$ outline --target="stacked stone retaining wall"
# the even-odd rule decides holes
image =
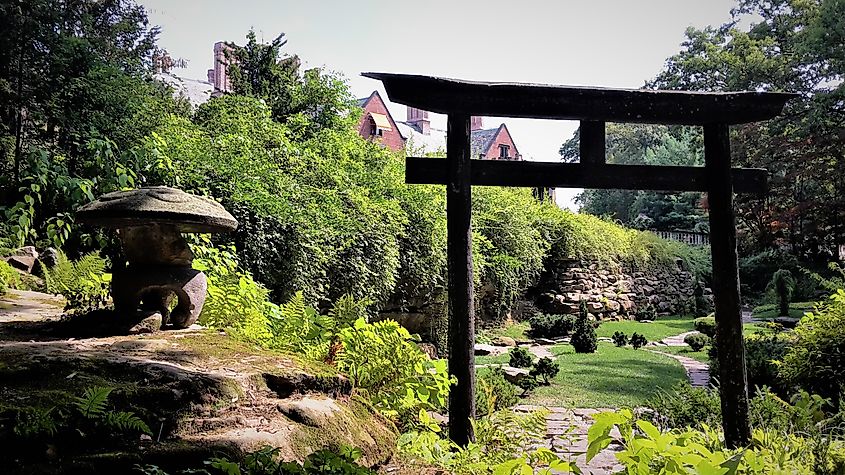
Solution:
[[[598,263],[573,260],[562,260],[548,266],[538,286],[536,304],[542,312],[558,314],[577,314],[581,300],[587,300],[588,311],[599,319],[623,319],[631,317],[638,308],[651,304],[660,315],[691,313],[695,307],[695,293],[696,276],[683,267],[682,261],[655,269],[639,270],[621,267],[616,269]],[[705,297],[710,300],[710,289],[703,288]]]

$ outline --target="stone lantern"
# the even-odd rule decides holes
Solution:
[[[77,221],[103,227],[116,229],[128,262],[127,267],[113,270],[112,297],[117,314],[133,318],[137,321],[161,313],[161,325],[169,324],[177,328],[185,328],[196,322],[206,298],[207,282],[205,274],[192,268],[193,255],[182,233],[212,233],[233,231],[237,226],[237,220],[218,203],[208,198],[192,195],[170,187],[156,186],[109,193],[78,209],[76,213]],[[174,294],[176,298],[176,306],[172,307]]]

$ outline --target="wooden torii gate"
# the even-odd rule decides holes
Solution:
[[[729,446],[738,447],[749,442],[748,395],[741,316],[733,193],[764,193],[767,188],[767,170],[731,168],[729,125],[760,121],[777,116],[794,93],[737,92],[714,93],[594,88],[529,84],[474,82],[426,76],[384,73],[362,73],[366,77],[382,81],[390,101],[447,115],[447,159],[406,158],[406,182],[410,184],[439,184],[447,186],[447,232],[448,292],[450,317],[448,368],[458,381],[449,397],[449,438],[463,446],[475,437],[469,420],[475,416],[474,321],[474,299],[471,239],[471,186],[563,187],[706,192],[708,196],[714,293],[724,435]],[[492,116],[580,121],[580,163],[471,160],[470,116]],[[704,126],[705,167],[692,167],[606,164],[605,159],[605,122],[665,124]]]

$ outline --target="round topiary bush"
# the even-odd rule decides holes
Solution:
[[[699,351],[707,345],[711,343],[711,337],[701,333],[694,333],[687,335],[684,339],[684,343],[690,346],[693,351]]]
[[[710,316],[697,318],[694,321],[694,326],[695,330],[703,334],[712,338],[715,337],[716,327],[715,317],[711,314]]]

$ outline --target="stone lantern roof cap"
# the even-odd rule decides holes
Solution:
[[[107,193],[94,201],[79,208],[76,213],[76,219],[80,222],[110,228],[137,227],[156,224],[173,225],[182,233],[206,233],[229,232],[235,230],[238,224],[234,217],[218,203],[209,198],[190,194],[178,189],[164,186],[153,186],[132,190]]]

